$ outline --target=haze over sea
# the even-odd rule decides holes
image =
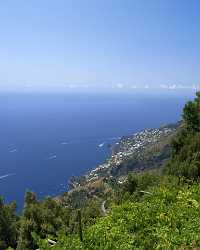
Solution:
[[[16,200],[20,209],[23,205],[23,198],[26,190],[34,190],[40,198],[49,195],[53,196],[61,193],[67,190],[67,182],[70,176],[75,175],[80,175],[104,161],[109,156],[110,152],[108,145],[116,142],[121,136],[130,134],[146,128],[158,127],[164,124],[175,122],[181,118],[181,110],[185,102],[191,98],[193,93],[170,91],[152,93],[144,90],[144,92],[97,94],[92,93],[34,94],[26,93],[22,94],[16,93],[1,93],[0,98],[0,173],[0,195],[4,196],[6,201]]]

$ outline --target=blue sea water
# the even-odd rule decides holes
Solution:
[[[32,190],[36,192],[39,198],[49,195],[54,196],[67,190],[67,182],[70,176],[83,174],[83,173],[101,163],[109,156],[110,152],[107,145],[111,143],[115,143],[119,137],[133,133],[146,128],[157,127],[164,124],[174,122],[180,119],[182,108],[185,102],[191,98],[192,93],[159,93],[155,94],[141,93],[130,94],[126,93],[99,94],[85,93],[45,94],[15,94],[0,94],[0,195],[4,196],[5,200],[8,202],[13,200],[17,201],[19,208],[22,208],[25,190]]]

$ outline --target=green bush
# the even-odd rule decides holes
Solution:
[[[57,244],[53,247],[49,247],[45,241],[40,241],[40,250],[53,249],[84,249],[93,250],[98,249],[100,250],[129,249],[195,249],[200,248],[200,184],[194,184],[191,186],[186,184],[183,186],[179,186],[161,185],[163,186],[153,188],[152,195],[145,195],[145,197],[142,201],[136,202],[126,202],[120,206],[114,207],[109,215],[98,220],[96,224],[83,231],[84,241],[81,243],[77,235],[69,236],[60,235]]]

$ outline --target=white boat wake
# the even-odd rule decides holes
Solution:
[[[122,138],[118,136],[119,137],[105,137],[99,138],[89,139],[91,138],[85,139],[76,140],[74,139],[73,141],[73,139],[69,141],[64,141],[64,140],[60,142],[58,142],[62,145],[66,145],[78,143],[93,142],[104,141],[103,143],[99,144],[100,145],[104,144],[109,141],[114,141],[119,140]]]
[[[17,152],[19,150],[15,149],[13,149],[8,152],[12,153]]]
[[[57,155],[53,155],[48,158],[50,160],[58,158],[57,157]]]
[[[100,147],[100,148],[104,146],[105,142],[102,143],[97,146]]]
[[[0,180],[11,176],[16,175],[15,173],[11,173],[9,174],[8,174],[0,176]]]
[[[108,140],[120,140],[122,138],[120,137],[112,137],[110,138],[106,139]]]
[[[69,142],[61,142],[61,145],[65,145],[69,144]]]

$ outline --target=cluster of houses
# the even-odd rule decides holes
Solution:
[[[160,128],[154,129],[146,129],[142,131],[129,136],[123,137],[113,146],[113,152],[111,156],[105,163],[98,166],[94,169],[89,172],[85,177],[86,181],[89,182],[94,181],[100,178],[100,177],[104,177],[109,176],[111,168],[115,168],[118,166],[126,159],[132,155],[139,152],[144,149],[148,146],[152,145],[161,140],[161,138],[166,137],[170,135],[176,131],[176,126],[165,126]]]

